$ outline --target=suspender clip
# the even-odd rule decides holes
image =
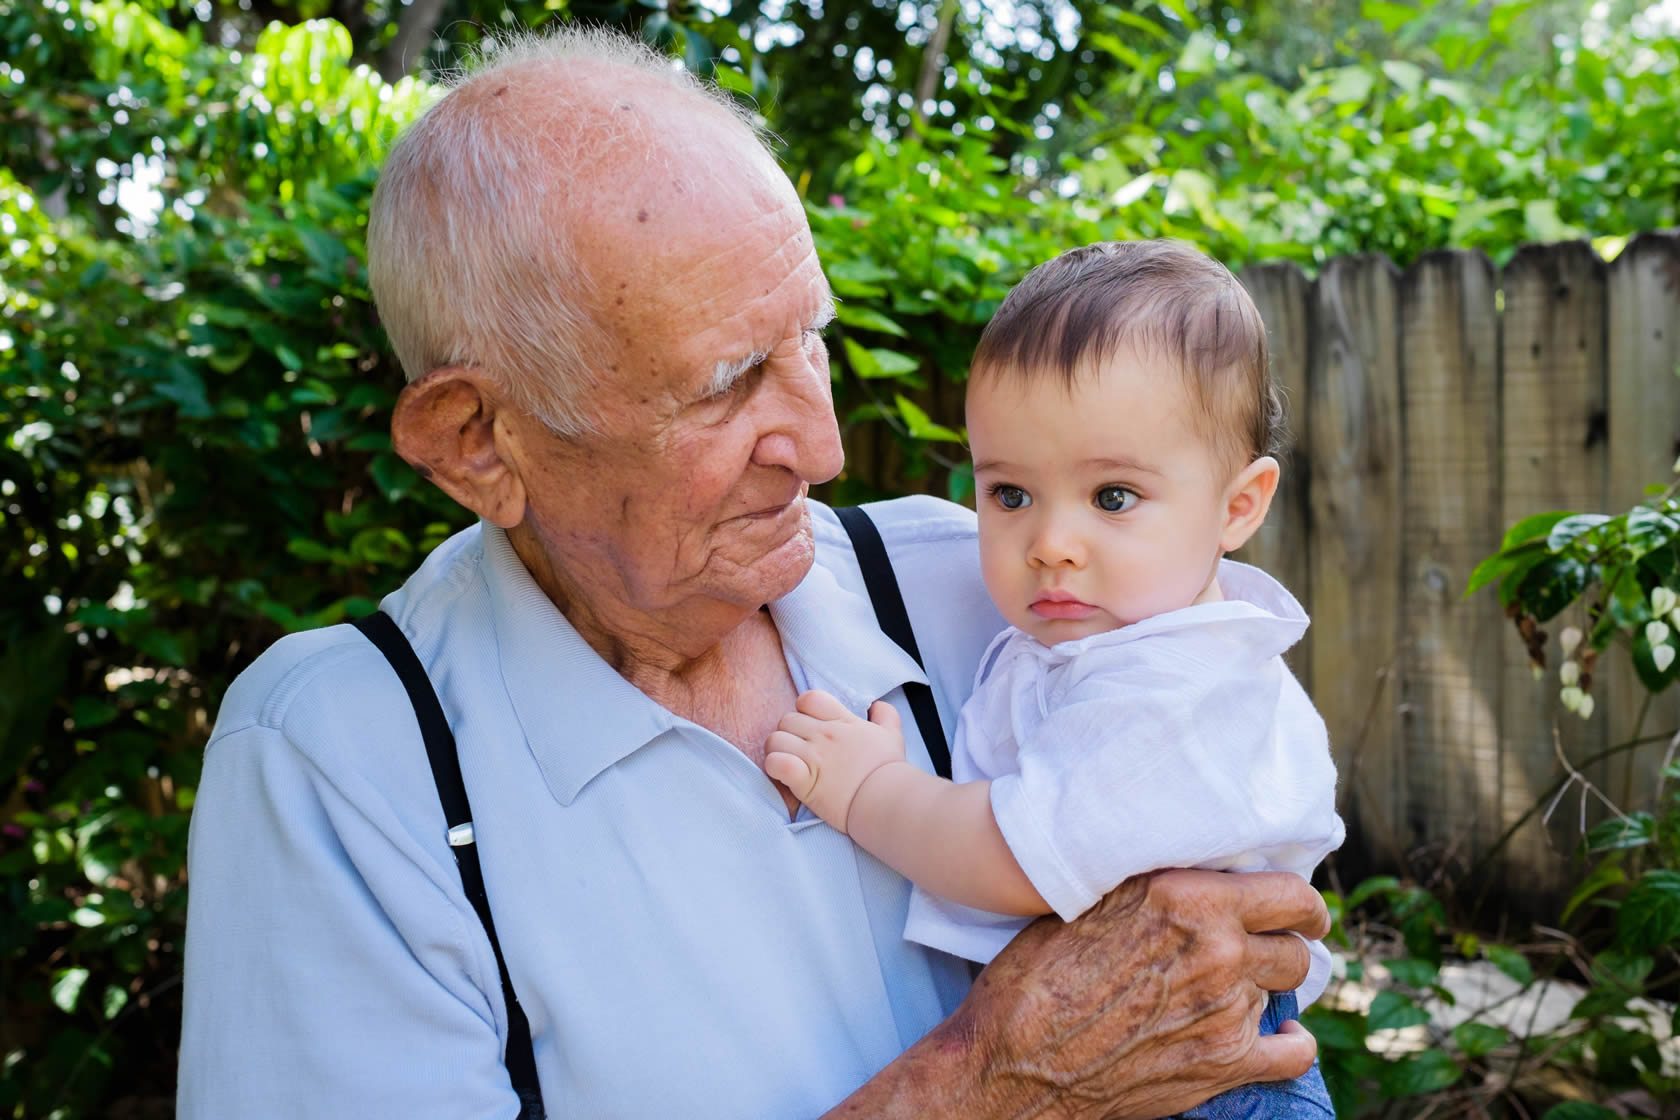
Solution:
[[[472,823],[470,821],[450,827],[447,833],[447,840],[450,847],[463,847],[473,844],[475,839]]]

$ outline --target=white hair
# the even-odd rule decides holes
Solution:
[[[384,327],[409,382],[447,365],[475,366],[494,378],[509,403],[566,437],[596,429],[588,397],[597,384],[608,338],[591,314],[592,276],[578,265],[565,228],[556,228],[548,198],[568,188],[574,167],[594,156],[575,136],[561,137],[543,121],[570,96],[562,83],[544,97],[514,101],[515,121],[494,102],[508,87],[480,96],[489,83],[502,79],[530,92],[531,64],[605,64],[624,68],[724,113],[767,148],[766,136],[750,111],[723,92],[637,40],[606,29],[566,26],[549,33],[504,35],[487,40],[462,70],[448,77],[451,91],[413,123],[390,151],[372,199],[367,236],[369,280]],[[616,123],[602,133],[617,140]]]

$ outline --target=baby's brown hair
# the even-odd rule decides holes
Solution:
[[[1100,242],[1071,250],[1037,267],[1010,291],[983,333],[972,362],[970,382],[996,377],[1032,380],[1054,373],[1069,387],[1124,349],[1172,363],[1183,378],[1194,412],[1191,423],[1223,461],[1238,469],[1262,455],[1281,455],[1284,439],[1282,400],[1269,373],[1267,330],[1250,296],[1226,267],[1189,245],[1169,240]]]

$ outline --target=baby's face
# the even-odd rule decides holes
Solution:
[[[1194,603],[1210,589],[1224,544],[1232,476],[1217,454],[1192,430],[1187,394],[1178,374],[1126,353],[1068,389],[1056,374],[1030,382],[987,376],[969,390],[966,421],[974,460],[983,576],[988,590],[1006,620],[1047,645],[1100,633]]]

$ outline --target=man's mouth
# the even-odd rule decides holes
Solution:
[[[754,520],[764,520],[773,519],[799,507],[806,495],[807,487],[803,484],[785,501],[778,504],[766,506],[742,515],[743,519]]]

